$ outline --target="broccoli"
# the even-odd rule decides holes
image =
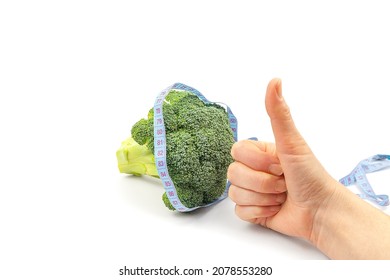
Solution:
[[[171,90],[166,97],[163,104],[163,113],[166,132],[166,162],[170,176],[176,188],[178,196],[183,205],[190,208],[207,204],[212,202],[221,196],[226,187],[228,166],[233,160],[229,152],[234,142],[234,138],[226,110],[217,104],[205,103],[191,92]],[[124,141],[117,153],[118,165],[120,172],[138,176],[143,175],[158,177],[158,173],[154,161],[154,138],[153,121],[154,112],[151,108],[146,119],[142,119],[135,123],[131,130],[131,137]],[[165,192],[162,200],[169,209],[174,210]]]

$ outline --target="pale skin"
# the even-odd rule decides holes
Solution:
[[[232,184],[229,191],[229,196],[236,204],[235,210],[238,217],[243,220],[263,226],[287,235],[303,238],[309,241],[331,259],[390,259],[390,217],[375,207],[361,199],[330,176],[315,156],[297,129],[291,115],[282,93],[281,79],[274,79],[268,84],[265,101],[266,108],[270,119],[275,139],[275,143],[264,142],[251,140],[243,140],[233,144],[232,153],[235,162],[231,164],[228,170],[228,178]]]

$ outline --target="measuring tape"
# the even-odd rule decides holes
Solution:
[[[351,173],[339,180],[343,185],[348,186],[355,184],[362,190],[363,194],[358,194],[361,198],[369,200],[381,206],[389,206],[389,199],[388,195],[376,195],[373,189],[368,181],[366,174],[381,170],[390,166],[390,155],[379,154],[363,160],[355,167]]]
[[[228,180],[224,192],[220,197],[211,203],[205,205],[189,208],[182,204],[177,194],[177,192],[173,182],[169,174],[166,162],[166,134],[163,115],[163,104],[166,96],[171,90],[176,89],[190,92],[194,94],[205,103],[217,103],[208,101],[199,91],[191,87],[181,83],[175,83],[162,91],[156,98],[154,106],[154,150],[155,162],[159,176],[162,182],[170,202],[177,211],[184,212],[188,212],[202,207],[206,207],[214,204],[226,198],[228,194],[228,190],[230,186],[230,182]],[[229,120],[230,126],[233,132],[234,140],[237,141],[237,120],[229,107],[225,104]]]

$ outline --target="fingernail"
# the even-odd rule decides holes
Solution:
[[[284,203],[286,199],[285,193],[281,193],[283,194],[278,194],[276,198],[276,202],[279,203]]]
[[[272,212],[276,212],[280,211],[281,207],[281,205],[278,205],[274,206],[268,206],[269,211]]]
[[[278,179],[280,180],[276,181],[275,186],[275,190],[278,192],[282,192],[286,191],[286,183],[284,179]]]
[[[269,167],[269,172],[274,175],[279,176],[281,176],[283,174],[283,170],[280,164],[271,164]]]
[[[282,82],[279,78],[278,81],[275,86],[276,91],[279,98],[283,98],[282,93]]]

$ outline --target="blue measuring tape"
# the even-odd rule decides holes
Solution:
[[[374,172],[390,167],[390,155],[378,154],[363,160],[355,167],[351,173],[339,180],[342,184],[346,186],[350,186],[356,184],[361,190],[363,194],[358,194],[361,198],[369,200],[381,206],[389,206],[389,196],[384,194],[380,195],[376,195],[374,191],[367,178],[366,174]]]
[[[189,208],[182,204],[177,194],[177,192],[173,182],[169,174],[166,161],[166,134],[163,115],[163,103],[167,94],[174,89],[187,91],[194,94],[205,103],[219,103],[217,102],[210,102],[197,90],[191,87],[181,83],[175,83],[162,91],[156,98],[154,106],[154,150],[155,162],[159,175],[171,204],[177,211],[184,212],[188,212],[203,207],[209,206],[221,201],[227,197],[230,184],[228,180],[226,186],[224,193],[217,199],[210,204]],[[234,140],[237,141],[237,120],[229,107],[225,104],[229,120],[230,126],[233,132]]]

